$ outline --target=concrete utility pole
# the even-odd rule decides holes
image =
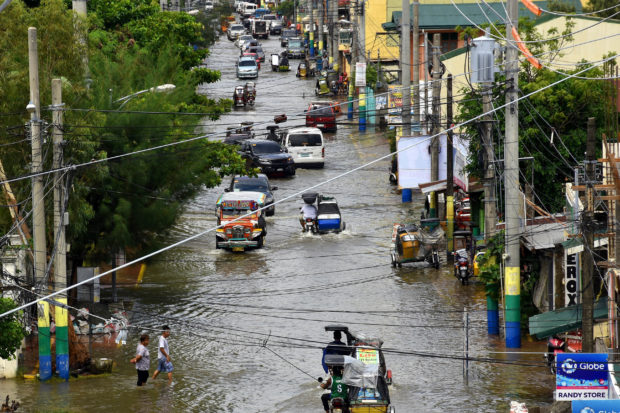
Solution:
[[[432,135],[438,134],[441,130],[441,108],[440,104],[441,82],[441,78],[442,74],[440,58],[441,40],[441,34],[436,32],[433,36],[433,68],[432,77],[433,83],[432,88],[433,92],[432,101]],[[431,181],[436,182],[439,178],[439,146],[440,140],[438,135],[431,139]],[[437,218],[437,192],[431,192],[430,207],[429,215],[433,218]]]
[[[349,120],[353,118],[353,112],[354,106],[353,102],[355,91],[355,79],[353,75],[353,72],[358,59],[357,54],[358,28],[354,27],[352,31],[352,42],[350,47],[351,61],[349,74],[348,112],[347,117]],[[355,19],[355,9],[357,2],[355,4],[351,3],[352,7],[350,8],[351,14],[351,21],[353,22]]]
[[[453,178],[454,172],[453,167],[454,163],[453,156],[453,131],[449,130],[447,136],[447,151],[446,155],[447,163],[446,205],[446,211],[447,229],[446,233],[447,245],[447,249],[446,253],[448,262],[453,262],[454,240],[453,241],[454,226],[454,183]],[[447,112],[446,127],[449,129],[453,126],[453,82],[452,75],[448,73],[447,82]]]
[[[330,8],[331,22],[330,26],[331,34],[331,51],[330,62],[332,66],[338,64],[340,67],[339,60],[339,42],[338,35],[339,37],[338,24],[338,0],[327,0]],[[339,72],[341,72],[343,68],[339,68]]]
[[[420,78],[419,67],[420,60],[419,55],[419,1],[414,0],[413,5],[413,28],[412,32],[413,38],[413,93],[413,111],[414,109],[413,121],[415,125],[416,131],[414,131],[414,135],[419,135],[418,128],[420,128],[420,111],[421,107],[419,81]]]
[[[485,242],[487,241],[496,233],[496,221],[497,217],[496,206],[496,196],[494,151],[492,135],[493,118],[491,101],[492,95],[492,84],[486,83],[482,85],[482,97],[483,113],[486,113],[483,119],[482,126],[483,135],[482,140],[485,152],[485,159],[486,163],[485,167],[484,176],[485,180],[484,185],[484,194],[485,198],[484,203],[485,214],[484,231]]]
[[[430,132],[430,128],[428,126],[428,119],[429,109],[428,102],[429,104],[428,97],[428,52],[429,46],[428,37],[428,33],[424,32],[423,34],[424,44],[424,67],[423,71],[424,75],[424,122],[426,135]]]
[[[54,258],[54,287],[55,291],[61,290],[67,287],[66,249],[65,232],[65,191],[62,172],[55,172],[54,179],[54,233],[57,240],[56,251]],[[67,310],[61,306],[55,306],[56,339],[56,368],[61,378],[69,380],[69,359],[68,314]],[[54,129],[53,134],[53,169],[60,169],[63,165],[63,140],[62,83],[61,79],[52,79],[52,100]],[[67,293],[56,296],[55,301],[67,305]]]
[[[40,109],[38,62],[37,29],[31,26],[28,31],[30,98],[27,108],[31,115],[30,130],[31,134],[32,164],[31,170],[33,174],[41,173],[43,169]],[[32,182],[33,224],[34,272],[35,284],[42,282],[45,278],[46,264],[46,256],[45,209],[43,191],[43,176],[34,176]],[[39,363],[39,373],[41,381],[50,379],[52,374],[51,363],[49,305],[46,301],[37,303],[38,315]]]
[[[409,0],[402,0],[401,38],[401,64],[402,84],[403,88],[402,93],[402,112],[403,136],[409,136],[411,133],[411,61],[410,38],[411,34],[410,23],[410,7]]]
[[[366,57],[366,44],[365,21],[365,1],[363,0],[357,3],[357,7],[358,7],[356,11],[358,19],[357,26],[360,30],[359,41],[358,45],[360,50],[359,49],[358,57],[361,61],[365,61]],[[371,61],[369,60],[366,62],[368,63]]]
[[[587,127],[586,155],[585,168],[586,190],[586,198],[585,209],[581,221],[584,247],[583,256],[583,280],[582,299],[583,304],[582,323],[583,345],[583,353],[589,353],[594,352],[593,324],[594,320],[594,303],[593,270],[595,264],[593,257],[594,241],[593,236],[594,214],[594,188],[596,157],[596,122],[595,118],[588,118]]]
[[[314,4],[315,0],[309,0],[310,16],[309,22],[310,26],[309,31],[309,51],[310,57],[314,57],[315,55],[314,40],[315,36],[314,23]]]
[[[504,162],[506,230],[505,255],[505,278],[506,348],[521,348],[520,311],[520,236],[519,213],[520,198],[519,183],[519,157],[518,92],[519,88],[518,83],[519,65],[516,44],[511,32],[513,26],[518,31],[518,0],[507,0],[508,21],[506,25],[506,29],[508,42],[506,56],[506,77],[507,83],[505,119],[505,145]]]
[[[324,5],[323,0],[318,0],[319,2],[319,11],[318,34],[319,38],[318,43],[318,53],[317,53],[321,58],[324,48],[324,36],[323,29],[325,16],[324,15]]]

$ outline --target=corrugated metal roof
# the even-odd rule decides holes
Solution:
[[[566,241],[566,237],[565,232],[567,231],[568,227],[564,221],[560,223],[553,223],[533,225],[527,226],[522,235],[523,240],[526,247],[531,250],[537,250],[554,248],[555,245],[560,244]]]
[[[485,2],[483,3],[456,3],[456,8],[452,3],[440,4],[419,4],[419,25],[420,29],[453,29],[457,26],[469,27],[473,26],[470,20],[477,25],[486,24],[490,22],[503,22],[507,13],[502,2]],[[385,30],[394,30],[400,27],[400,22],[402,15],[402,11],[394,11],[392,14],[392,20],[382,25]],[[537,17],[520,3],[519,12],[519,17],[525,17],[533,18]],[[574,5],[577,12],[582,10],[581,3],[577,0],[568,0],[567,3]],[[547,1],[536,1],[535,4],[542,8],[547,9]],[[411,15],[413,20],[413,13],[412,10]],[[469,19],[469,20],[463,15],[464,13]]]

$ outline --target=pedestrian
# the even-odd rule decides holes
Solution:
[[[168,382],[171,383],[172,381],[172,376],[173,366],[171,360],[169,349],[168,340],[167,340],[170,335],[170,329],[166,324],[162,328],[162,334],[159,338],[158,351],[158,365],[156,370],[152,378],[156,379],[160,372],[167,373],[168,377]]]
[[[140,342],[137,347],[136,356],[129,361],[136,365],[136,369],[138,378],[137,382],[137,386],[142,386],[146,383],[149,376],[150,359],[149,352],[147,347],[149,343],[149,334],[142,334],[140,337]]]

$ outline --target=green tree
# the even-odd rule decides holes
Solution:
[[[295,7],[294,0],[284,0],[286,1],[282,1],[276,9],[277,13],[289,19],[293,16]]]
[[[617,19],[619,18],[620,6],[616,0],[589,0],[586,6],[584,6],[584,11],[588,12],[592,12],[602,10],[607,10],[596,14],[596,17],[609,17],[613,15]]]
[[[7,359],[12,359],[15,353],[21,346],[22,341],[25,336],[25,332],[19,319],[20,315],[19,311],[0,319],[0,330],[3,334],[0,334],[0,358]],[[15,309],[17,306],[13,300],[9,298],[4,298],[0,297],[0,313],[2,313]]]

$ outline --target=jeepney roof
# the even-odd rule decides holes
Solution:
[[[228,192],[221,195],[217,202],[218,206],[222,201],[254,201],[261,205],[259,206],[264,206],[266,197],[264,193],[252,191],[240,191],[238,192]]]

